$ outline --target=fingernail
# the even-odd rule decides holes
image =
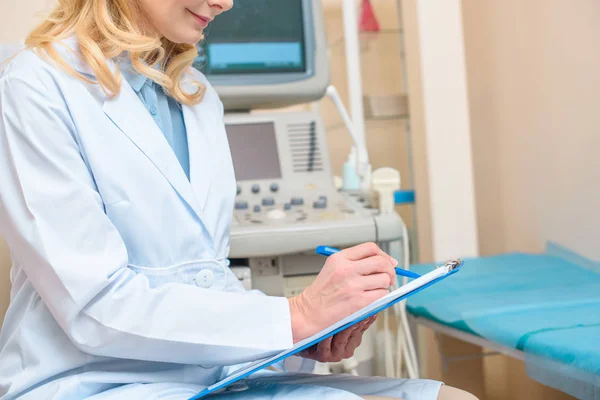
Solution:
[[[394,265],[398,265],[399,263],[395,258],[391,258],[392,261]]]

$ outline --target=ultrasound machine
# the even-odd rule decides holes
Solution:
[[[323,265],[323,259],[312,254],[318,245],[345,247],[369,241],[384,243],[399,241],[403,235],[403,224],[397,213],[382,215],[361,193],[339,191],[334,182],[324,126],[319,113],[282,111],[277,108],[317,101],[324,97],[329,85],[329,63],[321,0],[236,1],[234,8],[215,20],[206,33],[206,39],[200,46],[196,67],[203,71],[224,102],[226,129],[232,153],[237,183],[237,192],[231,236],[232,269],[246,285],[271,295],[293,296],[310,284]]]

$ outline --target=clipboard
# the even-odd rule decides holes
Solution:
[[[391,292],[387,295],[311,337],[297,343],[293,347],[268,358],[254,362],[238,370],[216,383],[208,387],[188,400],[196,400],[220,391],[252,374],[264,369],[287,358],[297,354],[334,335],[384,310],[459,271],[463,263],[460,259],[448,262],[443,266],[414,280]]]

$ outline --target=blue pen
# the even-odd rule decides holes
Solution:
[[[316,248],[316,254],[324,256],[330,256],[336,253],[340,252],[340,250],[332,247],[326,246],[320,246]],[[416,279],[422,276],[411,271],[396,267],[395,270],[397,275]]]

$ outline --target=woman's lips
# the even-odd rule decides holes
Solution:
[[[206,28],[211,21],[211,19],[209,18],[198,15],[190,11],[190,12],[198,22],[203,28]]]

